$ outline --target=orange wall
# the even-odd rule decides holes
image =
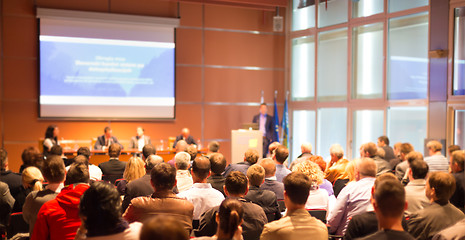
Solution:
[[[284,97],[284,60],[285,36],[281,34],[254,34],[247,31],[256,31],[272,33],[272,22],[273,12],[242,8],[188,3],[181,3],[179,10],[181,25],[177,30],[176,37],[177,44],[176,91],[177,100],[176,111],[176,120],[168,121],[124,122],[88,121],[84,122],[72,121],[47,121],[38,119],[38,67],[37,21],[35,17],[35,7],[104,12],[169,17],[177,17],[177,3],[166,1],[142,0],[81,0],[77,1],[49,0],[1,0],[1,19],[2,29],[0,41],[3,52],[0,62],[1,77],[0,110],[1,144],[9,153],[10,168],[14,171],[18,171],[21,164],[20,156],[23,149],[29,146],[37,146],[39,138],[43,137],[46,127],[50,124],[57,124],[60,129],[60,138],[86,140],[102,134],[104,127],[110,124],[114,134],[121,140],[129,140],[135,133],[135,128],[140,125],[144,127],[147,135],[156,141],[177,135],[182,127],[189,127],[193,136],[200,139],[204,145],[214,139],[221,139],[221,150],[230,161],[230,130],[239,128],[243,122],[250,122],[258,107],[246,103],[259,104],[261,91],[265,91],[265,101],[272,103],[275,89],[279,91],[278,100],[282,104]],[[209,65],[236,67],[250,66],[267,68],[263,70],[248,70],[233,68],[214,68]]]

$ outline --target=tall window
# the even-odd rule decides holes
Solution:
[[[426,133],[427,107],[392,107],[388,109],[388,136],[392,143],[400,142],[404,143],[407,142],[411,143],[416,151],[423,151],[424,140],[426,137]]]
[[[384,110],[356,110],[353,114],[353,139],[352,150],[353,148],[352,155],[353,158],[359,157],[359,152],[358,150],[362,144],[369,142],[375,142],[378,137],[383,135]]]
[[[314,98],[315,82],[315,42],[313,36],[304,37],[293,39],[292,54],[292,80],[291,85],[292,89],[292,93],[291,95],[293,100],[310,100]]]
[[[347,122],[347,108],[321,108],[323,109],[318,109],[318,113],[317,148],[316,154],[320,155],[326,158],[329,156],[329,149],[332,144],[338,143],[345,149],[346,144]]]
[[[294,128],[292,128],[293,142],[292,146],[291,157],[296,157],[300,155],[301,151],[300,147],[303,143],[310,142],[313,146],[315,142],[315,111],[297,110],[293,112],[293,124]]]
[[[461,8],[456,8],[454,12],[455,16],[454,27],[454,54],[453,77],[453,95],[465,95],[465,7]]]

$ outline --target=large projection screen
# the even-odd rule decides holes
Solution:
[[[179,19],[151,17],[116,14],[60,10],[39,8],[36,13],[39,20],[39,82],[39,118],[124,120],[175,119],[175,29],[179,24]]]

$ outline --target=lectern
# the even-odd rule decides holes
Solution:
[[[258,130],[247,130],[242,129],[238,130],[231,130],[231,145],[232,143],[231,150],[232,151],[231,158],[231,163],[236,163],[244,161],[244,153],[249,149],[254,149],[258,151],[260,157],[262,156],[263,148],[263,133]]]

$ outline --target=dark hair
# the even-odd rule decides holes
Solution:
[[[252,165],[256,163],[257,162],[259,158],[259,154],[257,150],[253,149],[249,149],[245,152],[244,156],[246,161]]]
[[[80,216],[84,216],[84,224],[87,230],[89,236],[96,236],[103,231],[113,229],[120,220],[122,212],[121,201],[120,195],[114,186],[106,182],[94,182],[84,193],[81,198],[79,205],[79,212]]]
[[[6,168],[6,165],[8,161],[8,155],[6,150],[2,148],[0,148],[0,169],[3,170]]]
[[[165,216],[158,216],[150,219],[144,223],[141,229],[140,234],[140,240],[150,240],[154,239],[167,240],[189,240],[189,234],[187,230],[181,225],[180,221],[173,217]]]
[[[209,159],[210,161],[211,166],[211,170],[214,174],[219,175],[224,172],[226,165],[226,161],[222,153],[215,153],[211,155]]]
[[[424,160],[418,159],[414,159],[410,161],[409,162],[409,166],[412,172],[412,175],[413,179],[425,179],[427,175],[429,170],[429,166],[428,165]]]
[[[400,150],[400,153],[402,153],[406,155],[415,149],[413,147],[410,143],[402,143],[399,150]]]
[[[42,172],[45,179],[50,183],[60,183],[65,179],[66,171],[64,163],[60,156],[52,155],[44,161],[44,165],[42,169]]]
[[[405,190],[402,184],[396,179],[386,179],[377,183],[375,190],[374,195],[375,200],[378,207],[383,216],[390,217],[398,217],[402,216],[404,211],[405,205]]]
[[[246,175],[241,172],[237,171],[233,171],[226,177],[225,182],[225,187],[227,191],[231,194],[237,195],[240,194],[245,194],[247,190],[248,182]]]
[[[21,157],[22,161],[25,166],[35,166],[36,163],[41,156],[40,151],[36,148],[31,146],[23,150]]]
[[[197,152],[198,154],[197,147],[198,146],[192,145],[191,145],[187,147],[187,152],[190,156],[190,159],[193,160],[197,157]]]
[[[77,183],[89,183],[89,172],[88,167],[84,164],[72,163],[74,164],[71,164],[69,169],[66,175],[66,179],[64,185],[69,185]]]
[[[390,142],[388,137],[384,135],[379,137],[378,136],[378,140],[383,142],[387,145],[389,145]]]
[[[289,154],[289,150],[284,146],[280,145],[282,146],[278,146],[275,151],[275,155],[276,161],[280,163],[281,164],[283,164],[286,159],[287,159]]]
[[[192,166],[192,170],[198,178],[202,179],[206,179],[208,176],[210,172],[210,161],[209,159],[205,157],[199,156],[194,159]]]
[[[57,125],[49,125],[46,130],[45,135],[45,139],[49,138],[51,139],[55,139],[53,140],[57,141],[57,137],[56,136],[52,136],[54,135],[53,133],[54,131],[57,127]]]
[[[227,235],[228,239],[232,239],[235,233],[243,218],[244,212],[241,202],[235,199],[227,198],[220,204],[218,213],[219,219],[219,227],[223,233]]]
[[[150,155],[154,155],[156,154],[156,150],[154,146],[151,144],[146,144],[142,149],[142,153],[145,159],[147,159]]]
[[[160,163],[156,165],[155,165],[151,171],[151,181],[154,186],[156,189],[156,191],[162,191],[171,190],[175,186],[176,180],[176,169],[169,164],[167,163]]]
[[[293,203],[298,204],[304,204],[306,203],[309,196],[310,191],[312,183],[309,177],[303,173],[299,172],[292,172],[286,176],[283,180],[284,188],[286,192],[286,194]]]
[[[89,165],[89,161],[86,157],[82,155],[77,155],[79,156],[76,156],[73,160],[74,163],[85,164],[87,166]]]
[[[108,126],[104,128],[104,133],[106,133],[112,129]]]
[[[120,156],[121,151],[121,147],[120,145],[116,143],[113,143],[109,146],[108,153],[111,159],[112,158],[116,158]]]
[[[431,189],[435,188],[435,194],[438,199],[439,200],[435,201],[441,205],[443,205],[447,204],[450,198],[454,193],[456,188],[456,182],[454,177],[450,174],[443,172],[432,172],[428,178],[428,182]]]
[[[371,142],[370,142],[363,144],[361,147],[364,152],[368,152],[370,158],[371,158],[375,157],[378,149],[375,143]]]
[[[264,102],[263,102],[259,105],[262,106],[266,106],[268,105]]]
[[[87,158],[88,160],[90,157],[91,153],[89,148],[87,147],[80,147],[77,151],[77,155],[81,155]]]
[[[53,145],[49,153],[49,155],[56,155],[61,156],[63,154],[63,150],[61,146],[59,145]]]
[[[220,147],[220,145],[218,141],[213,141],[209,142],[208,146],[208,150],[211,152],[216,152],[214,153],[218,152],[218,151]]]
[[[450,145],[448,148],[449,154],[452,154],[454,151],[461,150],[461,147],[458,145]]]

